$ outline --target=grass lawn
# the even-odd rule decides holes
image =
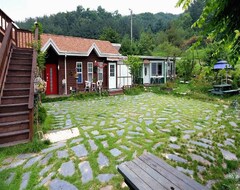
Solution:
[[[134,96],[117,96],[75,101],[66,101],[47,103],[43,104],[49,114],[45,124],[48,129],[62,129],[76,127],[80,130],[80,136],[65,142],[55,144],[36,153],[18,155],[13,152],[12,156],[8,151],[18,152],[15,147],[8,149],[0,149],[0,189],[17,189],[26,183],[26,189],[47,189],[55,179],[62,180],[79,189],[98,189],[108,186],[114,189],[122,189],[123,178],[117,171],[116,166],[123,161],[130,160],[146,151],[150,152],[161,158],[181,171],[192,177],[199,182],[206,185],[216,181],[225,179],[226,189],[234,182],[226,180],[226,176],[239,168],[240,148],[240,119],[238,113],[233,109],[222,103],[200,101],[183,97],[177,97],[170,95],[159,95],[149,92]],[[83,170],[93,171],[84,173]]]

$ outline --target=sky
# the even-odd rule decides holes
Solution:
[[[97,7],[100,6],[108,12],[113,12],[117,10],[119,14],[124,16],[130,14],[130,8],[133,12],[133,14],[146,13],[144,12],[156,13],[160,12],[178,14],[183,12],[182,8],[176,8],[175,6],[178,0],[0,0],[0,7],[12,20],[17,21],[23,21],[27,18],[33,17],[31,18],[41,17],[45,15],[49,16],[49,15],[58,13],[59,12],[68,12],[76,10],[77,6],[81,5],[85,9],[89,8],[91,10],[97,10]]]

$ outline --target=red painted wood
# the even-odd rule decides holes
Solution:
[[[57,77],[57,65],[55,64],[46,64],[46,68],[45,73],[47,85],[46,94],[49,95],[58,94],[58,90]]]

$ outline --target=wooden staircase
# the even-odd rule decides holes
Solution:
[[[0,28],[1,35],[0,42],[1,43],[0,50],[0,147],[8,146],[27,142],[31,140],[33,136],[33,124],[34,102],[34,90],[33,88],[34,74],[36,67],[37,52],[29,44],[33,44],[34,39],[38,39],[38,29],[36,29],[34,37],[31,31],[19,29],[14,25],[12,20],[0,9],[0,19],[1,17]]]
[[[14,138],[14,143],[19,143],[19,141],[27,141],[30,137],[30,128],[29,130],[30,122],[28,104],[29,99],[30,85],[31,74],[32,66],[32,59],[33,51],[30,49],[25,49],[17,48],[13,49],[6,78],[5,85],[3,89],[3,94],[1,98],[0,113],[0,144],[12,143]]]

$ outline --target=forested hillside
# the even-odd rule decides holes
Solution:
[[[191,27],[191,26],[201,13],[202,7],[198,5],[197,8],[194,8],[195,2],[184,14],[176,15],[163,13],[151,14],[153,13],[132,14],[133,24],[132,28],[133,32],[133,43],[131,43],[130,35],[131,33],[131,26],[130,22],[131,16],[123,16],[116,11],[112,13],[106,11],[104,8],[100,7],[96,10],[85,9],[81,6],[76,7],[76,11],[60,13],[53,15],[35,18],[29,18],[24,21],[26,22],[16,22],[20,27],[26,29],[31,29],[36,20],[42,24],[43,30],[44,33],[48,33],[99,39],[108,40],[114,43],[122,43],[121,52],[124,55],[134,54],[137,55],[148,55],[171,56],[179,56],[182,50],[186,48],[185,46],[196,32]]]

